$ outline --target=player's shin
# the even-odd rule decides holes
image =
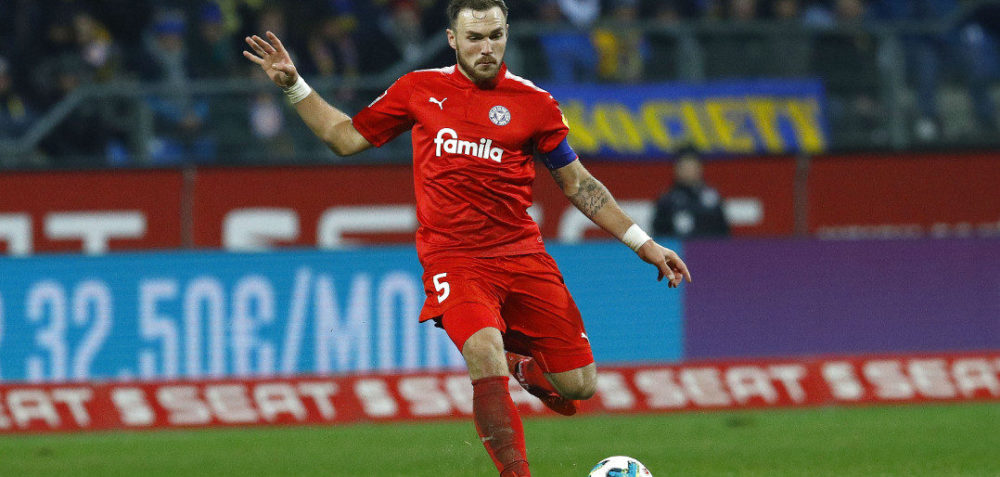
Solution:
[[[523,426],[519,415],[509,393],[507,376],[498,376],[473,380],[473,411],[476,428],[484,446],[500,472],[500,477],[523,477],[530,476],[526,455]]]

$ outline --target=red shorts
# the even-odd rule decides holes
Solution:
[[[501,330],[506,350],[534,357],[545,372],[564,372],[593,363],[593,356],[580,313],[567,288],[554,260],[546,252],[522,255],[481,258],[467,257],[447,257],[431,260],[424,264],[423,280],[427,297],[419,321],[434,319],[446,332],[460,350],[471,335],[487,326]]]

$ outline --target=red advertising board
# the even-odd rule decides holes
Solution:
[[[35,172],[7,173],[0,176],[0,251],[12,254],[83,250],[97,254],[108,250],[195,247],[239,249],[267,248],[282,245],[332,247],[353,243],[412,242],[415,227],[412,168],[407,165],[331,166],[297,167],[205,168],[184,172],[167,170],[143,171]],[[705,177],[724,197],[735,236],[788,236],[796,231],[796,204],[808,204],[801,223],[810,233],[827,238],[863,238],[870,237],[1000,235],[1000,158],[988,153],[910,156],[860,155],[814,158],[805,174],[797,174],[796,159],[779,157],[706,162]],[[586,163],[595,176],[607,185],[624,209],[649,230],[656,199],[673,182],[671,162],[611,162],[591,160]],[[541,165],[537,169],[533,214],[547,239],[570,241],[606,236],[572,207]]]
[[[0,433],[121,429],[138,429],[295,424],[329,424],[460,418],[472,416],[472,390],[467,375],[454,372],[397,375],[266,378],[209,381],[36,384],[0,384]],[[701,362],[633,367],[601,367],[595,396],[582,404],[581,413],[636,413],[808,406],[947,402],[1000,400],[1000,351],[976,353],[829,357],[805,359],[781,359],[728,362]],[[522,415],[545,415],[552,412],[510,380],[511,395]]]
[[[364,166],[225,168],[199,169],[194,189],[194,244],[200,247],[217,247],[253,241],[255,235],[269,235],[259,239],[264,242],[279,245],[311,246],[319,244],[320,225],[338,221],[338,216],[371,225],[365,218],[375,218],[375,227],[389,219],[377,217],[388,206],[406,206],[410,217],[414,202],[412,168],[407,165],[383,165],[379,166]],[[364,238],[370,241],[412,242],[414,229],[411,225]]]
[[[124,171],[50,172],[11,172],[0,174],[0,252],[27,254],[37,251],[44,252],[89,251],[96,254],[108,250],[179,248],[182,244],[182,176],[179,171],[161,170],[132,170]]]
[[[944,154],[934,155],[856,155],[848,157],[816,158],[810,167],[808,186],[808,217],[810,232],[824,238],[863,238],[985,236],[1000,236],[1000,153],[969,155]]]
[[[206,169],[199,171],[194,190],[194,244],[203,247],[251,248],[268,244],[329,247],[361,239],[365,242],[412,242],[416,224],[413,215],[414,198],[412,168],[405,165],[299,168]],[[708,163],[705,168],[707,178],[725,197],[738,199],[751,210],[750,218],[733,226],[735,233],[741,235],[786,235],[792,232],[795,165],[791,159],[773,158]],[[660,162],[627,163],[596,162],[587,165],[635,218],[648,226],[656,199],[672,182],[672,164]],[[535,216],[546,238],[569,240],[604,236],[597,228],[585,221],[584,228],[573,228],[576,211],[555,184],[544,167],[537,166],[535,186]]]

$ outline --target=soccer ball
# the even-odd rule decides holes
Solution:
[[[646,467],[636,459],[626,456],[613,456],[601,460],[590,472],[589,477],[651,477],[652,475]]]

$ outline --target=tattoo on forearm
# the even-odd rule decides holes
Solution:
[[[593,218],[608,202],[613,200],[609,192],[605,186],[593,177],[588,177],[581,182],[578,192],[568,199],[589,218]]]

